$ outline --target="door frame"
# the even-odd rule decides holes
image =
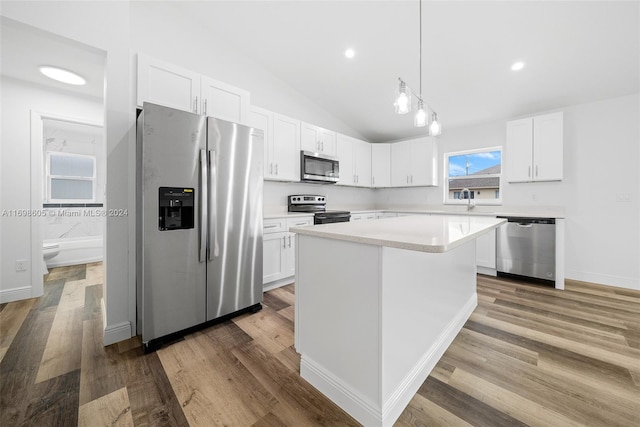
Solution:
[[[32,213],[41,212],[43,208],[43,172],[44,168],[43,119],[49,119],[99,127],[102,127],[104,140],[106,142],[106,132],[103,122],[77,116],[68,116],[45,111],[31,110],[30,128],[31,144],[30,154],[31,160],[30,207]],[[42,245],[43,241],[41,224],[42,216],[32,215],[30,220],[31,234],[31,298],[43,296],[43,278],[40,261],[43,257]],[[107,243],[106,244],[107,234],[103,233],[103,259],[107,260],[105,255]],[[103,148],[106,160],[106,143]]]

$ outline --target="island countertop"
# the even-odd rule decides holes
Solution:
[[[290,228],[291,232],[301,234],[373,245],[425,252],[438,253],[446,252],[470,240],[475,239],[486,232],[505,223],[506,219],[477,216],[447,215],[434,215],[432,216],[411,216],[381,219],[374,221],[347,222]]]

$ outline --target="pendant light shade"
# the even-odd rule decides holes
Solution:
[[[394,104],[396,114],[405,114],[411,111],[411,92],[407,87],[404,81],[400,80],[400,83],[398,89],[398,93]]]
[[[426,127],[429,120],[429,110],[425,105],[422,94],[422,0],[419,0],[419,88],[419,93],[415,94],[400,77],[398,79],[400,83],[398,87],[398,91],[394,105],[396,114],[405,114],[411,111],[411,95],[414,94],[418,101],[418,109],[414,117],[414,127]],[[433,137],[441,134],[441,126],[437,119],[437,114],[432,110],[433,111],[431,123],[429,127],[429,134]]]
[[[441,126],[437,118],[437,114],[434,112],[432,115],[432,119],[431,123],[429,127],[430,135],[433,136],[437,136],[441,134]]]
[[[414,125],[417,127],[425,127],[427,122],[427,114],[425,110],[424,103],[422,100],[419,100],[418,105],[418,110],[414,118]]]

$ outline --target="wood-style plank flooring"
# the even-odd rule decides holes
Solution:
[[[0,426],[97,426],[106,425],[133,426],[350,426],[359,424],[299,377],[299,357],[293,347],[293,325],[294,285],[266,292],[262,312],[247,314],[190,335],[153,353],[143,354],[138,337],[107,347],[102,347],[102,267],[101,263],[53,269],[46,279],[44,297],[0,305]],[[640,291],[567,281],[565,291],[498,278],[478,276],[479,305],[464,327],[398,420],[396,426],[640,426]]]

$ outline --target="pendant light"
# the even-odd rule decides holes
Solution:
[[[414,126],[419,127],[426,127],[428,120],[428,107],[426,107],[422,96],[422,0],[419,3],[419,94],[415,94],[418,104],[418,109],[414,117]],[[406,84],[403,79],[399,77],[399,84],[395,102],[394,101],[395,112],[398,114],[405,114],[411,111],[411,99],[412,91]],[[432,120],[429,129],[430,135],[435,136],[441,134],[441,128],[436,115],[435,110],[432,115]]]

